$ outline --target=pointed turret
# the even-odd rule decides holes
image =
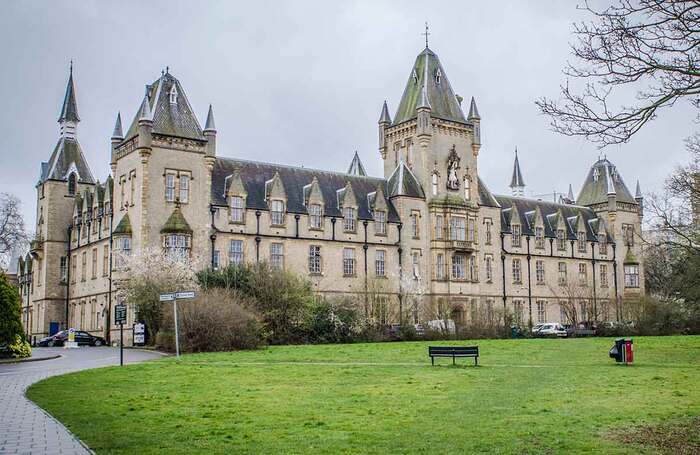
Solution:
[[[463,123],[467,123],[456,96],[437,56],[431,49],[425,48],[417,57],[411,72],[395,117],[392,124],[396,125],[417,117],[419,107],[425,108],[430,107],[432,117]]]
[[[216,156],[216,137],[217,131],[215,125],[213,110],[211,103],[209,107],[204,130],[203,129],[203,134],[207,141],[206,152],[207,156]]]
[[[480,120],[480,117],[474,96],[471,99],[470,107],[468,115],[468,120]]]
[[[123,138],[122,124],[120,112],[119,111],[116,120],[114,129],[111,138],[113,142],[117,140],[122,142]]]
[[[389,113],[387,104],[386,100],[385,100],[382,108],[380,118],[378,123],[381,125],[384,124],[388,125],[391,124],[391,118]]]
[[[635,200],[639,206],[639,213],[640,217],[643,217],[644,200],[642,192],[640,186],[639,180],[638,179],[636,183]]]
[[[73,69],[71,61],[70,69],[70,73],[62,107],[58,122],[60,126],[60,133],[62,137],[74,139],[76,134],[77,123],[81,121],[78,115],[77,106],[73,76]]]
[[[641,199],[643,198],[640,186],[639,180],[637,180],[636,184],[635,199]]]
[[[348,169],[347,174],[361,176],[367,176],[365,169],[361,161],[357,151],[355,151],[354,156]]]
[[[140,106],[137,118],[139,123],[143,120],[152,121],[151,114],[149,99],[149,90],[150,88],[147,84],[146,88],[146,92]]]
[[[518,197],[523,197],[524,195],[525,184],[522,175],[519,163],[517,147],[515,151],[515,156],[513,172],[510,187],[512,191],[512,195]]]

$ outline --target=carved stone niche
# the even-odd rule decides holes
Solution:
[[[453,145],[448,156],[446,165],[447,169],[447,174],[446,185],[448,190],[452,190],[454,191],[459,190],[460,186],[460,181],[458,171],[460,168],[460,159],[456,151],[455,145]]]

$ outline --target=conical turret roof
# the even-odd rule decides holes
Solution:
[[[383,104],[383,105],[379,121],[379,123],[391,123],[391,118],[389,113],[387,104],[386,99]]]
[[[637,203],[624,182],[616,167],[606,158],[598,160],[591,168],[578,196],[576,204],[585,206],[608,202],[608,196],[614,195],[618,202],[623,202],[633,204]]]
[[[212,105],[210,103],[209,107],[205,125],[205,131],[216,131],[216,130]]]
[[[60,115],[58,120],[59,122],[68,121],[79,122],[80,120],[78,115],[74,84],[73,79],[72,64],[71,62],[70,74]]]
[[[123,137],[122,124],[120,113],[119,111],[116,120],[114,129],[112,134],[112,138],[117,139],[122,139]]]
[[[394,120],[394,125],[416,118],[416,110],[422,103],[431,107],[431,116],[444,119],[465,123],[467,122],[444,70],[437,56],[433,51],[426,47],[417,57],[412,69]]]

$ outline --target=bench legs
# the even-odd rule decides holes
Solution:
[[[475,357],[474,358],[475,366],[478,366],[478,356],[477,356]]]
[[[433,367],[434,365],[434,358],[435,357],[431,356],[431,361]]]
[[[453,354],[453,365],[455,365],[455,357]]]

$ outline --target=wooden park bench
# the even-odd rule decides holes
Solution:
[[[434,365],[434,357],[452,357],[454,365],[457,357],[473,357],[476,367],[478,364],[479,350],[478,346],[465,346],[461,347],[455,346],[429,346],[429,355],[431,358],[432,365]]]

